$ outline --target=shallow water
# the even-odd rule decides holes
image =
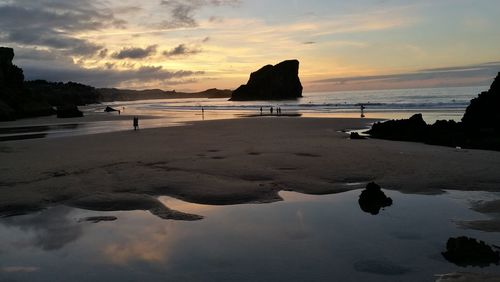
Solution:
[[[428,123],[433,123],[437,120],[451,120],[460,121],[470,100],[482,91],[487,90],[487,87],[458,87],[454,88],[408,89],[365,91],[328,92],[320,93],[305,93],[303,98],[287,101],[230,101],[226,98],[218,99],[174,99],[115,102],[79,107],[85,113],[85,118],[77,119],[63,119],[47,118],[27,119],[21,122],[0,122],[0,141],[58,137],[92,134],[128,130],[132,128],[132,115],[155,117],[140,120],[140,128],[151,128],[177,126],[194,121],[242,118],[251,115],[260,115],[260,108],[263,107],[263,114],[270,115],[269,106],[281,107],[284,115],[296,114],[305,117],[317,117],[324,118],[341,117],[356,118],[360,117],[360,103],[366,106],[365,114],[366,118],[380,119],[398,119],[407,118],[417,113],[422,113],[424,120]],[[124,119],[119,117],[117,112],[109,113],[103,113],[107,105],[122,110],[122,114],[130,116]],[[202,115],[201,106],[205,110]]]
[[[203,220],[191,222],[162,220],[144,211],[122,212],[95,212],[59,206],[34,214],[0,219],[0,280],[17,281],[261,281],[436,281],[435,274],[459,271],[500,273],[498,266],[462,268],[446,261],[442,256],[448,238],[463,235],[483,240],[490,244],[500,245],[499,234],[459,229],[452,220],[481,219],[485,216],[468,209],[468,199],[484,199],[499,198],[498,193],[473,192],[452,192],[439,196],[408,195],[392,191],[384,191],[395,203],[375,216],[364,212],[358,206],[359,190],[339,194],[315,196],[286,192],[280,194],[286,201],[269,204],[252,204],[229,206],[212,206],[193,204],[166,197],[159,198],[168,208],[206,216]],[[93,223],[78,220],[90,216],[116,216],[118,220]]]

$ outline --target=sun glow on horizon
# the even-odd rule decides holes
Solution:
[[[0,43],[16,49],[15,63],[24,69],[28,79],[71,80],[102,87],[115,87],[140,89],[153,88],[195,91],[211,88],[233,89],[246,82],[250,73],[267,64],[275,64],[288,59],[297,59],[301,62],[300,75],[306,91],[318,91],[375,88],[426,87],[445,85],[457,85],[486,84],[500,68],[496,65],[485,68],[483,63],[500,61],[496,48],[500,43],[500,35],[496,28],[500,22],[492,11],[500,7],[500,3],[485,0],[473,5],[467,1],[422,1],[411,3],[396,0],[381,2],[362,0],[351,2],[318,0],[306,3],[296,1],[289,5],[284,5],[278,1],[246,1],[242,0],[202,1],[187,0],[138,2],[133,0],[121,1],[80,0],[66,5],[60,0],[26,1],[16,2],[0,0],[0,13],[4,10],[10,12],[9,16],[1,21],[5,29],[0,37]],[[421,78],[420,71],[425,69],[481,65],[481,70],[474,72],[456,72],[454,76],[445,75]],[[27,24],[22,37],[14,22],[20,13],[33,15],[33,20]],[[359,83],[358,77],[388,75],[402,75],[396,80]],[[44,34],[38,35],[40,29],[34,28],[44,16],[55,20],[42,23]],[[333,78],[333,83],[323,82]],[[417,73],[416,77],[407,76]]]

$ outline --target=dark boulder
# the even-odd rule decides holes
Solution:
[[[355,140],[359,140],[366,139],[366,137],[360,135],[359,133],[355,132],[351,132],[350,137],[350,139]]]
[[[391,206],[393,202],[391,198],[386,196],[382,190],[380,186],[373,182],[370,182],[362,192],[359,198],[358,202],[360,207],[364,212],[376,215],[380,212],[380,209]]]
[[[57,117],[60,118],[72,118],[83,117],[83,112],[80,111],[76,105],[67,105],[63,106],[57,107]]]
[[[119,111],[111,107],[107,106],[104,111],[107,112],[116,112]]]
[[[446,252],[442,253],[443,257],[450,262],[462,267],[475,266],[485,267],[491,264],[498,264],[500,260],[500,255],[498,251],[493,250],[493,248],[482,241],[463,236],[461,237],[453,238],[449,238],[446,245]]]
[[[411,119],[394,120],[383,122],[376,122],[368,132],[372,137],[392,140],[411,141],[425,141],[427,132],[427,124],[423,119],[421,114],[416,114],[409,118]]]
[[[303,88],[298,75],[299,73],[299,60],[289,60],[280,63],[274,66],[270,65],[266,65],[257,71],[252,73],[248,82],[246,85],[242,85],[232,93],[231,101],[258,100],[275,100],[294,99],[302,97],[302,92]]]

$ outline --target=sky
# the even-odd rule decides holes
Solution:
[[[247,82],[250,73],[267,64],[275,64],[288,59],[298,59],[300,63],[300,77],[306,92],[327,91],[489,85],[500,69],[500,1],[496,0],[309,0],[305,1],[249,0],[0,0],[0,46],[13,47],[16,55],[14,63],[23,68],[27,79],[44,79],[52,81],[73,81],[100,87],[143,89],[157,88],[166,90],[197,91],[210,88],[233,89]]]

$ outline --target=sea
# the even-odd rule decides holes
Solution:
[[[312,117],[321,118],[338,117],[353,118],[361,116],[361,106],[364,106],[364,117],[383,120],[408,118],[417,113],[422,113],[424,120],[429,123],[433,123],[437,120],[451,120],[460,121],[470,101],[480,93],[488,90],[488,86],[467,87],[411,89],[377,90],[305,93],[302,98],[296,100],[280,101],[229,101],[225,98],[219,99],[209,99],[199,98],[131,101],[124,102],[120,101],[84,106],[80,108],[88,118],[76,119],[37,118],[14,122],[6,122],[0,123],[0,141],[47,137],[55,137],[101,133],[125,130],[130,130],[132,122],[124,117],[119,118],[115,117],[109,120],[110,115],[118,115],[118,113],[105,113],[104,109],[109,106],[119,110],[123,116],[137,115],[146,118],[141,118],[140,128],[149,128],[177,126],[194,121],[245,118],[262,115],[271,118],[275,117],[275,108],[281,108],[282,117]],[[273,116],[269,111],[273,107]]]

